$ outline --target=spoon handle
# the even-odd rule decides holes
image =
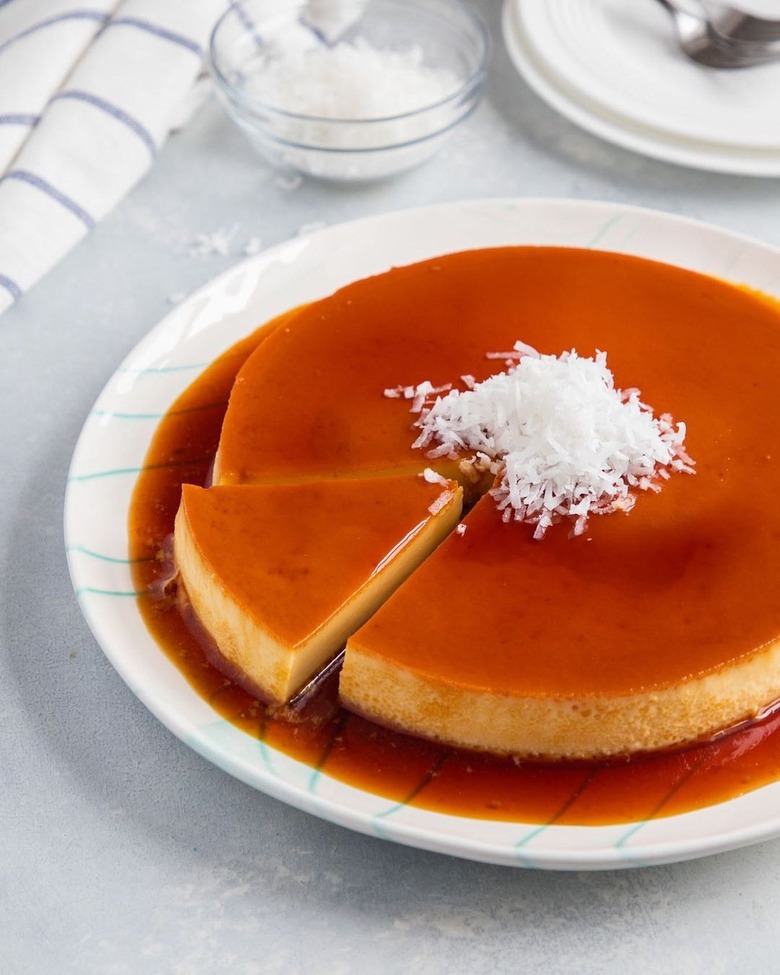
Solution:
[[[705,1],[704,7],[708,21],[714,31],[726,41],[737,44],[756,45],[773,45],[780,42],[780,19],[766,19],[739,11],[721,3]]]

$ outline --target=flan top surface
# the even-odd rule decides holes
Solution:
[[[430,508],[448,489],[415,475],[406,475],[361,482],[345,479],[294,484],[199,487],[185,483],[182,490],[182,508],[190,533],[202,559],[227,595],[251,620],[294,649],[354,596],[402,545],[411,541],[431,516]]]
[[[518,338],[546,354],[575,349],[583,357],[605,350],[618,387],[636,386],[656,412],[669,412],[689,425],[688,447],[702,469],[709,464],[741,466],[743,457],[776,441],[777,415],[755,416],[757,403],[775,388],[780,336],[775,308],[724,283],[665,265],[621,255],[575,249],[518,247],[466,252],[432,260],[360,281],[302,310],[278,328],[244,366],[233,389],[220,444],[221,480],[226,483],[365,473],[420,467],[407,400],[387,400],[382,391],[401,385],[458,383],[464,373],[480,380],[503,369],[503,362],[486,358],[486,353],[508,350]],[[756,423],[751,442],[746,442],[743,424]]]
[[[492,692],[538,696],[626,695],[672,686],[734,664],[780,636],[780,612],[762,584],[764,579],[778,583],[778,534],[763,534],[757,518],[745,531],[731,519],[716,533],[711,508],[696,509],[695,497],[685,498],[689,485],[680,477],[664,487],[666,495],[643,496],[631,512],[591,518],[586,534],[570,539],[566,530],[551,529],[542,541],[534,541],[528,525],[503,522],[490,496],[484,496],[464,519],[465,532],[451,535],[351,640],[351,646],[440,683]]]
[[[529,526],[501,524],[487,497],[468,518],[466,534],[452,537],[365,629],[375,653],[398,654],[398,662],[477,686],[523,688],[537,694],[630,693],[715,671],[756,652],[780,635],[776,594],[780,580],[780,531],[777,382],[780,371],[780,313],[773,303],[717,280],[658,263],[621,255],[574,249],[521,247],[464,252],[362,280],[304,309],[279,327],[246,363],[233,390],[220,445],[222,478],[237,483],[365,474],[424,467],[431,462],[411,446],[416,436],[407,400],[385,398],[383,390],[428,381],[458,385],[462,374],[481,380],[505,367],[484,354],[509,350],[517,339],[553,355],[574,348],[582,357],[605,351],[618,388],[639,387],[643,402],[687,425],[686,448],[697,464],[695,475],[675,475],[657,496],[644,491],[631,513],[593,517],[584,536],[570,541],[566,526],[557,526],[540,542],[532,542]]]

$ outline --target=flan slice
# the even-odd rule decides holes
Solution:
[[[213,641],[215,664],[251,692],[271,703],[287,702],[341,649],[348,635],[364,622],[408,574],[416,568],[456,524],[461,512],[461,489],[452,482],[430,483],[418,474],[367,480],[332,480],[297,484],[199,487],[185,483],[175,523],[174,550],[176,564],[194,613]]]
[[[530,526],[503,522],[491,496],[481,499],[460,526],[348,642],[340,682],[340,698],[347,708],[385,726],[464,748],[526,757],[584,759],[656,750],[699,740],[755,716],[780,698],[780,644],[775,607],[755,583],[773,563],[775,540],[762,538],[760,516],[713,531],[710,517],[695,510],[696,498],[688,502],[684,484],[669,482],[661,494],[642,499],[632,512],[591,519],[587,534],[576,539],[553,527],[541,542],[533,541]]]

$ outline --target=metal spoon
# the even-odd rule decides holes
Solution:
[[[724,4],[705,0],[705,7],[710,26],[717,34],[729,43],[735,43],[741,46],[762,46],[766,51],[774,50],[780,53],[780,19],[767,19],[739,11]]]
[[[738,69],[763,64],[780,57],[780,21],[767,20],[740,12],[721,4],[706,6],[698,0],[657,0],[672,15],[677,31],[679,44],[684,53],[693,60],[708,67],[723,69]]]
[[[305,0],[299,15],[299,22],[313,32],[321,44],[331,48],[339,42],[346,33],[360,21],[363,16],[366,0]]]

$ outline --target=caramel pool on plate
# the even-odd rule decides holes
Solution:
[[[531,541],[527,526],[500,524],[486,496],[464,520],[467,531],[452,535],[348,644],[344,689],[351,708],[383,723],[451,743],[501,751],[578,756],[635,750],[637,727],[644,728],[641,750],[712,733],[725,714],[727,724],[753,715],[780,694],[774,647],[780,627],[776,602],[780,518],[773,505],[779,479],[772,451],[780,430],[774,399],[780,350],[779,311],[771,302],[714,279],[638,258],[576,249],[522,247],[464,252],[363,280],[288,317],[246,359],[234,387],[224,365],[220,395],[230,398],[219,445],[221,483],[303,482],[324,477],[367,479],[422,469],[432,462],[411,447],[415,437],[407,402],[385,398],[383,390],[400,385],[455,382],[465,373],[482,379],[504,366],[484,354],[509,349],[518,338],[545,353],[607,351],[617,386],[639,386],[644,402],[688,424],[687,448],[696,461],[696,475],[671,479],[660,494],[641,496],[631,513],[594,517],[579,540],[552,529],[541,543]],[[307,746],[306,713],[295,712],[295,734],[285,732],[287,717],[270,714],[229,685],[227,711],[285,749],[303,748],[312,763],[326,758],[327,770],[385,793],[404,791],[390,771],[379,775],[343,754],[342,742],[381,740],[386,767],[395,753],[422,756],[407,764],[438,769],[413,800],[447,806],[439,788],[445,768],[478,763],[501,768],[501,790],[547,768],[458,753],[351,716],[323,698],[310,704],[317,717]],[[430,714],[453,705],[449,690],[468,708],[493,706],[498,726],[508,703],[549,717],[551,704],[560,710],[559,738],[507,748],[453,734],[446,715]],[[147,535],[149,553],[170,533],[180,480],[203,484],[216,446],[214,416],[201,459],[184,477],[151,473],[141,478],[133,510],[134,537]],[[167,627],[192,659],[199,655],[173,604],[151,595],[144,609],[159,640]],[[627,763],[635,779],[639,768],[679,768],[679,758],[661,755]],[[614,714],[609,740],[587,743],[597,715]],[[151,448],[157,463],[171,451],[173,416]],[[587,813],[588,821],[622,816],[607,799],[604,808]],[[569,782],[576,765],[550,766],[549,775]],[[436,707],[413,705],[422,690],[440,695]],[[321,737],[335,720],[339,741],[326,748]],[[533,818],[514,797],[509,818]],[[165,513],[150,515],[156,495],[166,496]],[[659,793],[672,784],[661,770]],[[468,808],[480,808],[479,786]],[[411,701],[411,717],[396,708]],[[198,384],[184,396],[197,400]]]

